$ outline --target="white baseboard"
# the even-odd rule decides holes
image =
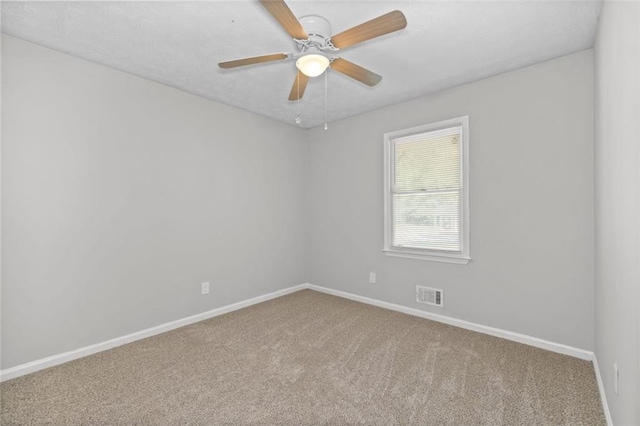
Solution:
[[[246,300],[198,314],[160,325],[102,342],[19,365],[0,371],[0,382],[15,378],[47,368],[110,349],[119,346],[149,337],[201,321],[231,312],[307,288],[306,284],[295,286]]]
[[[478,332],[525,344],[558,353],[571,356],[585,360],[593,360],[594,356],[593,352],[569,346],[514,332],[482,325],[450,317],[378,300],[341,291],[310,284],[306,284],[306,288],[352,300],[431,320]]]
[[[603,382],[596,355],[594,355],[592,359],[599,389],[600,396],[603,409],[608,426],[613,426],[613,422],[611,416],[607,401]]]
[[[4,381],[77,359],[178,328],[234,311],[304,289],[309,289],[360,302],[451,325],[521,343],[594,362],[599,383],[601,387],[601,380],[593,352],[588,351],[505,330],[499,329],[399,305],[341,291],[305,283],[202,313],[167,323],[123,336],[99,343],[16,366],[0,371],[0,381]],[[603,399],[603,405],[607,414],[606,403]],[[604,399],[603,389],[601,394]]]

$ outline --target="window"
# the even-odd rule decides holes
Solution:
[[[423,126],[384,134],[385,174],[384,212],[385,220],[384,251],[387,255],[466,264],[470,260],[469,251],[468,134],[468,115]]]

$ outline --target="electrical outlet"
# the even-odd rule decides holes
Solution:
[[[204,295],[209,293],[209,282],[203,282],[201,286],[201,294]]]
[[[613,364],[614,374],[614,391],[617,396],[619,393],[619,371],[618,367],[616,363]]]
[[[371,284],[375,284],[376,282],[376,273],[372,272],[370,272],[369,279],[369,281]]]

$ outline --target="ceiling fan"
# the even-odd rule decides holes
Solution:
[[[388,13],[332,36],[330,23],[325,19],[319,16],[306,16],[299,19],[295,16],[283,0],[260,0],[260,2],[294,40],[298,49],[298,53],[279,53],[246,58],[218,63],[219,67],[226,69],[255,64],[281,60],[296,59],[297,74],[288,99],[292,101],[299,100],[303,95],[310,77],[315,77],[323,74],[328,67],[369,86],[374,86],[380,82],[382,77],[375,73],[342,58],[332,56],[333,53],[356,44],[405,28],[407,24],[404,14],[397,10]]]

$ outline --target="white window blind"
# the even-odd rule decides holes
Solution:
[[[452,121],[385,135],[387,172],[385,224],[387,229],[385,237],[385,251],[392,251],[435,256],[468,258],[468,236],[465,222],[466,202],[464,183],[465,179],[464,156],[465,129],[466,120],[457,119]],[[429,127],[438,127],[432,131]]]

